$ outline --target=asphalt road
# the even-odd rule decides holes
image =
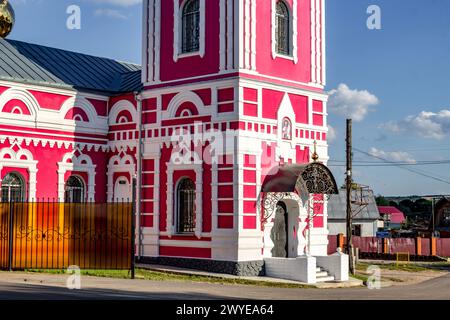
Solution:
[[[0,300],[87,300],[115,300],[119,299],[136,300],[174,299],[180,300],[219,299],[248,299],[279,300],[307,300],[311,299],[318,300],[374,300],[378,299],[387,300],[410,299],[427,300],[450,300],[450,273],[438,278],[433,279],[414,285],[401,285],[372,290],[364,288],[316,289],[295,289],[234,285],[227,285],[204,283],[165,281],[154,281],[82,277],[82,288],[78,290],[70,290],[66,288],[66,277],[62,275],[37,275],[0,273]]]

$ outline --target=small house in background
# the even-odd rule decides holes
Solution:
[[[400,229],[402,225],[406,220],[404,213],[397,208],[392,206],[378,206],[378,210],[381,216],[384,221],[385,228],[388,229]]]
[[[380,215],[378,211],[375,198],[372,190],[367,187],[354,184],[352,192],[353,231],[353,235],[364,237],[376,237],[376,234],[382,225],[380,225]],[[330,235],[346,234],[346,188],[341,188],[338,195],[331,195],[328,204],[328,226]]]

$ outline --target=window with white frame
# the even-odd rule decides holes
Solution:
[[[78,176],[73,175],[68,178],[68,179],[65,186],[65,202],[70,203],[80,203],[85,202],[85,185],[82,179]]]
[[[289,9],[287,4],[283,0],[279,0],[276,5],[276,10],[275,15],[276,27],[275,25],[276,30],[275,35],[276,33],[276,52],[283,55],[290,56],[292,55],[291,44],[292,33],[291,30],[291,19]]]
[[[25,200],[25,186],[23,177],[17,173],[10,173],[5,176],[2,182],[1,189],[1,202],[21,202]]]
[[[194,233],[196,224],[195,221],[195,184],[190,178],[184,178],[179,181],[176,192],[177,216],[177,233]]]
[[[203,57],[205,53],[205,0],[185,0],[180,4],[180,0],[174,0],[174,54],[173,58],[176,63],[179,58],[196,55]]]
[[[182,53],[190,53],[199,51],[200,47],[200,5],[199,0],[187,0],[183,7],[182,12]]]
[[[298,12],[298,0],[292,0],[292,7],[286,0],[272,0],[272,58],[275,59],[279,57],[291,60],[296,64],[298,63]]]

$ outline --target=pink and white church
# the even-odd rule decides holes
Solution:
[[[142,66],[8,39],[0,39],[0,163],[1,201],[36,201],[48,198],[66,202],[95,202],[132,201],[133,180],[137,181],[137,255],[141,262],[163,264],[241,275],[266,275],[308,282],[348,279],[348,258],[340,252],[327,257],[327,195],[337,192],[336,182],[326,166],[328,158],[325,38],[325,0],[143,0],[143,37]]]

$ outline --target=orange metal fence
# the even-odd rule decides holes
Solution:
[[[72,265],[76,265],[82,269],[130,269],[132,258],[132,203],[90,203],[72,204],[53,202],[40,202],[30,203],[0,203],[0,269],[64,269]]]

